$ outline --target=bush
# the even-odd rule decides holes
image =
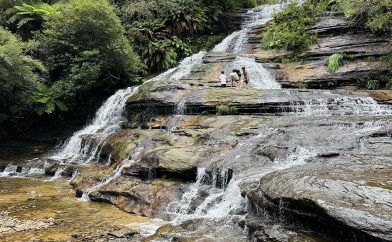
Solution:
[[[335,73],[342,65],[343,67],[343,62],[344,56],[340,54],[334,54],[330,56],[326,59],[326,61],[327,69],[329,73]]]
[[[317,41],[317,36],[314,34],[309,34],[307,31],[311,26],[315,24],[316,18],[328,7],[328,1],[324,0],[308,0],[303,4],[293,3],[288,6],[281,12],[275,14],[273,23],[268,26],[266,33],[262,35],[262,46],[267,49],[285,49],[294,51],[298,51],[306,48]]]
[[[392,1],[386,0],[342,0],[338,2],[340,6],[345,13],[347,17],[351,18],[359,27],[367,27],[375,33],[383,35],[388,35],[392,34]]]
[[[132,47],[125,36],[124,30],[119,19],[116,15],[113,7],[105,0],[72,0],[68,3],[64,4],[58,12],[49,16],[42,35],[42,49],[51,78],[54,83],[50,92],[52,97],[59,94],[62,101],[69,102],[72,106],[73,98],[94,87],[99,87],[107,89],[115,89],[128,86],[139,81],[138,72],[144,69],[138,57],[133,51]],[[65,88],[62,95],[55,90],[60,87]]]
[[[216,108],[216,114],[219,115],[233,115],[238,113],[238,108],[234,106],[221,105],[217,105]]]

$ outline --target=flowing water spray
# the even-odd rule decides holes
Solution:
[[[272,19],[273,14],[281,10],[285,6],[282,4],[277,4],[275,5],[268,5],[255,8],[248,11],[242,25],[242,29],[233,33],[224,39],[221,43],[214,47],[213,52],[224,52],[243,53],[245,44],[248,43],[249,33],[253,27],[265,24]],[[280,89],[281,85],[276,80],[273,74],[264,67],[261,63],[257,63],[254,57],[237,56],[233,63],[226,65],[225,69],[225,73],[230,73],[234,69],[240,69],[245,66],[247,69],[250,81],[250,85],[259,89]]]
[[[273,74],[268,70],[260,63],[257,63],[254,57],[237,56],[233,63],[230,64],[225,67],[225,73],[230,73],[234,68],[239,70],[243,67],[245,67],[248,73],[251,86],[258,89],[281,89],[281,85],[277,82]]]
[[[45,174],[45,170],[43,168],[33,167],[18,167],[17,165],[9,164],[8,164],[0,174],[0,177],[31,177],[43,175]]]
[[[128,98],[138,91],[138,87],[130,87],[118,91],[112,96],[100,107],[91,123],[81,130],[73,134],[73,136],[61,147],[59,151],[50,157],[51,159],[58,160],[69,163],[69,162],[88,163],[95,161],[99,158],[100,152],[107,138],[112,135],[121,130],[121,124],[124,120],[123,115]],[[147,82],[169,79],[179,80],[190,73],[194,65],[203,63],[201,62],[206,52],[201,52],[186,58],[182,61],[178,67],[169,70],[156,77],[151,79]]]
[[[272,19],[274,13],[278,12],[282,9],[284,5],[280,4],[274,5],[267,5],[259,7],[252,9],[247,12],[241,27],[242,29],[233,33],[227,37],[219,44],[214,47],[212,51],[215,52],[228,52],[241,53],[245,44],[247,43],[248,39],[248,33],[251,29],[251,28],[256,26],[265,24]]]
[[[138,91],[138,87],[130,87],[118,91],[106,101],[98,110],[95,117],[91,123],[83,129],[73,134],[73,135],[62,147],[59,152],[50,157],[52,159],[68,162],[76,161],[82,163],[88,163],[97,159],[99,155],[98,152],[101,149],[104,142],[109,136],[121,130],[121,124],[124,120],[123,115],[127,99]]]
[[[290,112],[294,115],[301,116],[326,116],[361,115],[392,115],[392,106],[388,105],[384,105],[380,104],[371,97],[354,97],[346,96],[335,94],[331,94],[330,93],[331,97],[327,99],[318,99],[306,100],[298,102],[292,103],[290,108]]]
[[[124,168],[136,163],[144,148],[143,146],[139,146],[129,154],[127,158],[122,161],[120,165],[118,165],[114,171],[99,182],[93,186],[85,190],[82,195],[81,200],[84,201],[89,201],[90,199],[89,195],[93,192],[97,191],[97,190],[103,186],[108,184],[112,181],[121,176],[121,174]]]
[[[184,193],[180,201],[169,204],[167,211],[168,213],[174,215],[173,224],[179,224],[187,220],[202,219],[223,220],[228,221],[234,216],[241,216],[247,213],[247,199],[242,197],[240,188],[242,184],[253,182],[257,182],[263,177],[273,172],[286,169],[295,166],[305,165],[309,159],[318,154],[307,148],[302,147],[298,147],[291,154],[284,158],[277,160],[271,164],[261,168],[242,171],[233,174],[231,181],[227,178],[227,169],[220,168],[220,176],[228,183],[221,189],[216,187],[216,182],[209,182],[211,175],[205,168],[198,168],[197,173],[197,181],[189,186],[188,190]],[[267,139],[270,134],[277,132],[275,129],[270,129],[245,141],[240,143],[234,149],[222,153],[220,157],[232,157],[234,163],[239,163],[242,158],[238,155],[233,157],[233,154],[240,154],[245,149],[251,149],[256,144],[260,143],[260,140]],[[209,195],[203,198],[200,194],[207,194]],[[214,175],[212,180],[216,180],[216,175]],[[203,202],[195,203],[201,199]]]

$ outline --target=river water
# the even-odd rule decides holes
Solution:
[[[120,230],[149,232],[145,228],[152,227],[156,227],[163,224],[159,221],[122,212],[116,207],[105,204],[91,202],[87,203],[77,199],[71,186],[66,182],[62,180],[47,182],[41,180],[18,178],[10,179],[0,178],[0,241],[57,241],[82,240],[84,237],[105,240],[110,233],[118,234]]]

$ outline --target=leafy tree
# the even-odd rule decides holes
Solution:
[[[191,0],[182,0],[176,8],[171,9],[162,17],[167,28],[169,32],[180,36],[184,36],[201,32],[207,27],[207,22],[206,9],[199,1]]]
[[[50,89],[43,88],[41,96],[50,98],[41,99],[41,101],[59,100],[69,106],[76,102],[75,98],[95,87],[114,89],[127,86],[139,81],[138,72],[142,71],[144,67],[125,36],[124,30],[112,6],[105,0],[72,0],[62,6],[59,11],[49,16],[42,35],[42,44],[41,48],[44,55],[51,79],[54,83]],[[60,106],[51,104],[53,106],[61,108]]]
[[[127,22],[129,39],[133,42],[138,53],[143,59],[145,64],[149,67],[149,71],[158,71],[175,66],[181,59],[191,54],[191,48],[182,39],[195,34],[203,32],[207,27],[206,8],[202,5],[200,1],[188,0],[153,0],[139,1],[132,1],[125,5],[121,8],[123,21]]]
[[[19,119],[23,118],[25,112],[30,110],[33,106],[34,102],[33,96],[39,83],[39,77],[35,71],[46,71],[42,63],[32,58],[25,53],[29,46],[16,38],[13,34],[1,27],[0,28],[0,109],[0,122],[7,120],[16,122]]]

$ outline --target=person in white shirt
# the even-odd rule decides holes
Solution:
[[[224,71],[222,71],[219,77],[219,82],[220,80],[221,87],[226,87],[227,85],[227,77],[224,73]]]

